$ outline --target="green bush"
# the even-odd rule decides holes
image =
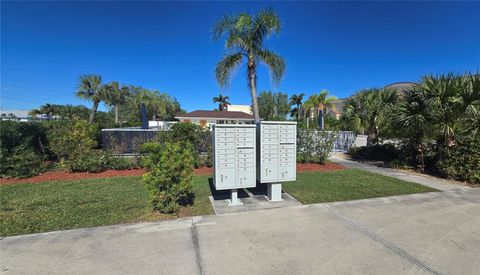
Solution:
[[[297,135],[297,154],[300,161],[308,163],[317,162],[323,164],[326,162],[330,153],[333,149],[334,141],[335,143],[336,136],[335,132],[325,131],[321,131],[313,129],[299,129]]]
[[[34,152],[29,150],[25,150],[21,151],[16,151],[10,154],[4,154],[4,152],[0,152],[0,173],[2,177],[12,178],[10,177],[19,178],[26,178],[34,176],[46,170],[46,166],[43,158]]]
[[[180,207],[192,203],[193,201],[192,181],[193,175],[193,149],[190,143],[186,142],[165,142],[164,144],[152,143],[147,143],[142,146],[142,152],[149,152],[144,156],[143,161],[144,166],[148,172],[143,177],[145,188],[149,191],[151,205],[157,210],[163,213],[170,213],[177,212]]]
[[[48,137],[50,141],[50,146],[52,150],[62,162],[72,160],[78,161],[81,159],[88,159],[92,157],[92,150],[97,146],[96,137],[97,128],[96,125],[88,124],[88,122],[84,120],[76,120],[74,121],[70,121],[61,127],[57,127],[48,133]]]
[[[94,151],[92,151],[72,158],[65,162],[68,171],[73,172],[87,172],[96,173],[104,171],[108,169],[108,161],[106,157],[102,153]]]
[[[206,131],[202,129],[199,125],[191,123],[176,123],[171,126],[170,131],[166,131],[160,132],[158,138],[157,142],[161,143],[168,142],[185,142],[191,144],[193,149],[194,167],[197,168],[201,166],[206,166],[211,165],[211,157],[200,157],[201,153],[206,153],[206,152],[210,154],[212,142],[211,137],[212,135],[210,131]]]
[[[46,137],[46,129],[39,123],[31,123],[11,121],[0,121],[0,177],[13,177],[24,178],[33,176],[42,172],[47,168],[44,162],[49,156],[48,143]]]
[[[122,170],[131,169],[137,167],[133,160],[124,157],[114,156],[107,152],[99,150],[93,150],[90,152],[82,155],[71,159],[65,162],[68,171],[73,172],[88,172],[95,173],[102,172],[109,169],[114,170]]]
[[[361,159],[381,161],[390,162],[394,161],[399,162],[402,158],[399,151],[395,147],[394,145],[390,144],[383,144],[381,145],[364,146],[358,147],[353,147],[349,149],[348,153],[351,157]]]
[[[436,168],[441,175],[445,177],[463,181],[467,181],[474,184],[480,184],[480,142],[472,138],[461,140],[455,145],[451,146],[442,147],[438,150],[437,157]]]

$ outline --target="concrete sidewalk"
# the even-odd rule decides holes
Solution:
[[[353,201],[290,207],[152,223],[101,227],[10,237],[1,240],[1,270],[6,274],[54,274],[75,273],[106,274],[337,274],[424,274],[430,273],[461,274],[478,274],[480,267],[480,189],[428,193]]]
[[[379,174],[396,178],[402,180],[417,183],[440,190],[444,191],[467,190],[471,189],[471,187],[461,185],[445,179],[442,179],[426,175],[416,175],[394,169],[375,166],[375,165],[365,163],[349,160],[342,156],[337,155],[333,154],[329,159],[333,162],[338,163],[346,167],[352,168],[356,168]]]

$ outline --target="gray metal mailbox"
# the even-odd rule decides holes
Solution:
[[[281,182],[292,181],[296,181],[296,122],[276,121],[261,121],[257,126],[257,175],[257,181],[268,184],[268,198],[272,201],[281,201]]]
[[[237,205],[242,203],[238,198],[237,188],[248,188],[256,186],[256,153],[255,149],[256,145],[256,125],[250,125],[218,124],[213,126],[213,146],[214,168],[214,183],[216,190],[231,190],[231,199],[226,202],[230,205]]]

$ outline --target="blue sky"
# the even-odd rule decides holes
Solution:
[[[31,109],[47,102],[61,104],[90,104],[73,96],[80,74],[99,73],[106,82],[113,80],[159,90],[175,96],[186,111],[215,108],[210,98],[220,93],[230,96],[233,104],[250,104],[244,65],[239,69],[228,89],[220,90],[214,76],[214,67],[224,53],[224,43],[210,40],[209,29],[222,14],[244,11],[252,13],[269,6],[275,9],[282,21],[282,33],[267,41],[268,47],[284,57],[287,65],[285,76],[278,86],[273,85],[264,66],[259,67],[258,90],[284,91],[289,94],[304,93],[308,95],[326,89],[338,97],[346,97],[363,88],[380,87],[397,81],[417,81],[422,74],[433,73],[477,71],[480,67],[480,2],[267,2],[205,2],[48,2],[1,2],[1,109]]]

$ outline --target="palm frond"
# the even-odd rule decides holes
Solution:
[[[217,41],[219,39],[225,34],[232,31],[237,21],[237,15],[231,15],[225,14],[216,22],[211,30],[211,35],[213,40]]]
[[[268,50],[260,50],[257,54],[260,59],[263,63],[269,67],[271,76],[273,81],[276,83],[280,82],[284,74],[285,70],[285,63],[282,57],[281,57],[272,51]]]
[[[242,58],[242,54],[240,53],[237,53],[233,54],[227,55],[218,63],[217,63],[215,71],[216,75],[216,78],[218,82],[221,87],[227,87],[229,84],[231,73],[241,64]]]

